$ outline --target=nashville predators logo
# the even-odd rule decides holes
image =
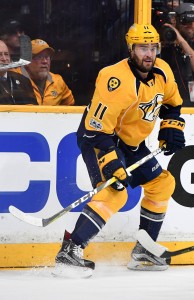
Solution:
[[[157,94],[151,102],[147,103],[141,103],[139,106],[139,107],[143,112],[143,119],[150,122],[154,121],[158,117],[160,108],[162,104],[163,96],[162,94]]]
[[[121,83],[119,79],[115,77],[111,77],[108,82],[108,91],[110,92],[116,89],[120,86],[120,82]]]

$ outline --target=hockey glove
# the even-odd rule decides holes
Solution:
[[[107,153],[108,152],[100,151],[100,152],[98,156],[98,162],[100,169],[106,180],[111,179],[113,176],[119,180],[111,185],[114,189],[120,191],[124,190],[124,188],[127,187],[130,181],[130,178],[127,173],[124,166],[122,161],[118,156],[116,151],[115,149],[111,151]]]
[[[183,129],[184,129],[185,123],[184,119],[180,117],[177,117],[177,119],[167,119],[163,120],[160,124],[160,129],[158,137],[160,147],[162,147],[165,143],[165,146],[164,155],[170,155],[181,149],[185,147],[185,141]]]

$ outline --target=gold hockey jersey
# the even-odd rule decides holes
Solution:
[[[113,65],[103,68],[99,73],[97,78],[95,91],[85,121],[85,128],[90,131],[95,131],[99,133],[112,134],[115,132],[127,145],[133,146],[137,146],[150,135],[160,111],[161,105],[169,105],[173,107],[182,105],[182,99],[180,96],[176,82],[172,71],[168,64],[163,60],[159,58],[156,59],[152,72],[149,73],[149,78],[145,81],[135,76],[130,67],[127,58]]]

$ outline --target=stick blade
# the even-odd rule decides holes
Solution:
[[[137,232],[136,237],[137,241],[147,250],[154,255],[158,257],[161,257],[167,249],[167,248],[155,242],[154,241],[145,230],[142,229]]]
[[[40,227],[43,227],[43,219],[39,218],[36,217],[36,218],[30,215],[26,215],[25,213],[14,206],[10,205],[12,206],[9,206],[9,212],[14,216],[20,220],[29,224]]]
[[[0,70],[6,70],[19,67],[29,64],[30,64],[30,61],[22,59],[19,60],[19,61],[8,63],[10,64],[0,64]]]

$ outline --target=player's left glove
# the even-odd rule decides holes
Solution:
[[[175,118],[177,119],[167,119],[163,120],[160,124],[160,129],[159,133],[158,138],[160,146],[161,147],[165,144],[164,156],[165,155],[170,155],[181,149],[185,147],[185,139],[183,130],[185,126],[185,122],[183,118],[179,117]]]

